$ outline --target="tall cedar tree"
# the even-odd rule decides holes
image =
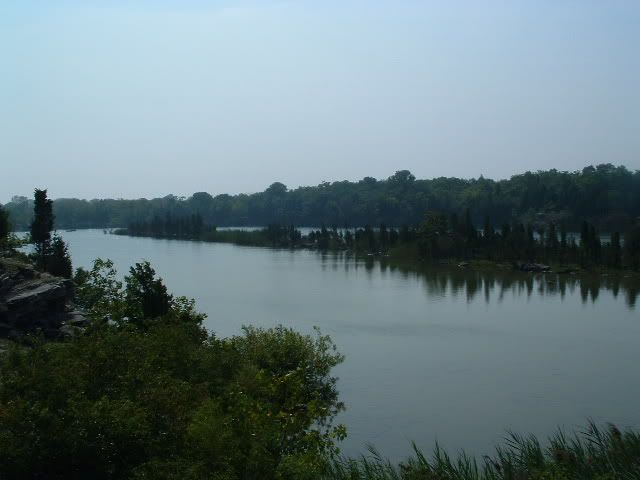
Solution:
[[[10,232],[10,228],[9,217],[8,213],[0,204],[0,248],[2,248],[6,241]]]
[[[30,231],[32,240],[35,245],[35,250],[39,265],[42,269],[46,269],[46,257],[50,250],[51,238],[51,232],[53,228],[54,217],[53,212],[53,201],[47,198],[47,190],[35,189],[34,198],[34,217]]]
[[[47,271],[53,275],[67,278],[71,278],[72,274],[72,264],[67,245],[60,236],[54,234],[51,244],[49,253],[47,256]]]

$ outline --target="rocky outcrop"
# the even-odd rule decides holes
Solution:
[[[12,259],[0,259],[0,337],[9,338],[18,338],[29,333],[41,332],[47,337],[54,337],[66,336],[75,334],[87,324],[87,319],[81,312],[75,309],[73,304],[74,292],[72,281],[36,271],[32,266]]]
[[[547,265],[536,263],[520,262],[514,263],[514,267],[518,270],[526,272],[551,272],[551,267]]]

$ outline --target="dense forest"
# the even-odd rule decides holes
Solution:
[[[507,222],[537,223],[561,225],[572,231],[579,231],[581,223],[586,220],[603,232],[622,231],[640,215],[640,171],[631,171],[624,167],[602,164],[571,173],[554,170],[523,173],[505,180],[444,178],[425,180],[416,179],[408,170],[399,171],[384,181],[368,177],[356,182],[339,181],[289,190],[284,184],[276,182],[260,193],[232,195],[222,194],[214,196],[202,191],[185,198],[169,195],[163,198],[130,200],[98,199],[93,200],[59,199],[55,201],[54,212],[58,228],[101,228],[126,227],[132,222],[150,221],[155,217],[169,215],[180,218],[198,214],[205,225],[228,226],[264,226],[274,223],[286,225],[356,227],[385,224],[390,226],[415,225],[422,221],[427,210],[448,214],[469,210],[475,223],[480,224],[488,215],[497,226]],[[25,197],[14,197],[5,207],[15,230],[26,230],[32,221],[33,203]]]

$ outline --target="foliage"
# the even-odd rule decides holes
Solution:
[[[92,268],[88,271],[82,268],[77,268],[74,278],[74,282],[76,286],[76,303],[87,311],[95,320],[121,320],[124,316],[125,303],[123,299],[123,283],[117,279],[117,272],[112,261],[98,258],[94,262]]]
[[[125,282],[118,280],[118,274],[111,260],[96,259],[89,271],[82,268],[77,269],[74,279],[76,286],[76,303],[87,311],[94,320],[108,320],[118,324],[143,330],[158,321],[166,321],[171,320],[180,323],[191,323],[199,326],[206,315],[195,311],[195,301],[182,296],[176,297],[168,292],[166,287],[148,261],[137,263],[130,268],[129,275],[125,276]]]
[[[443,213],[428,211],[422,223],[417,226],[405,226],[400,229],[389,228],[384,224],[375,229],[368,225],[363,228],[338,230],[335,226],[329,229],[324,226],[305,235],[293,227],[273,224],[263,229],[249,231],[212,229],[190,237],[183,233],[181,238],[204,241],[233,243],[243,245],[289,248],[303,247],[324,250],[347,250],[370,255],[389,255],[417,263],[423,260],[489,260],[513,263],[516,267],[521,268],[533,262],[547,262],[562,266],[566,271],[569,265],[586,269],[606,268],[611,269],[640,269],[640,225],[632,225],[625,235],[624,249],[619,231],[613,233],[609,242],[604,243],[594,225],[583,221],[579,237],[568,236],[566,228],[555,224],[538,222],[534,224],[504,223],[498,233],[493,229],[490,217],[484,217],[484,230],[478,230],[472,219],[470,210],[465,211],[462,222],[455,213],[448,217]],[[139,236],[155,236],[175,238],[176,234],[172,234],[171,225],[181,225],[187,222],[173,221],[169,224],[138,222],[126,230],[120,230],[115,233]]]
[[[34,215],[30,230],[30,241],[34,244],[35,248],[34,258],[36,263],[39,268],[53,275],[69,278],[72,276],[72,265],[67,245],[60,236],[56,234],[52,237],[51,233],[54,227],[53,201],[47,198],[47,190],[42,190],[36,189],[34,197]]]
[[[640,222],[639,222],[629,229],[625,236],[624,249],[624,255],[631,266],[635,271],[640,270]]]
[[[164,218],[156,215],[149,221],[137,221],[129,223],[128,230],[132,235],[174,238],[196,238],[206,231],[204,225],[202,218],[199,214],[176,217],[167,212]]]
[[[69,254],[68,247],[61,237],[54,234],[49,250],[46,255],[46,270],[53,275],[59,276],[67,278],[71,278],[73,273],[71,258]]]
[[[6,209],[0,205],[0,250],[5,248],[9,235],[11,231],[11,227],[9,221],[9,215]]]
[[[91,271],[79,270],[76,275],[79,299],[95,319],[105,313],[116,322],[95,322],[85,334],[65,343],[40,343],[29,349],[14,349],[0,359],[0,479],[48,478],[141,479],[209,479],[316,478],[335,451],[334,441],[344,436],[343,426],[332,427],[332,420],[342,408],[331,369],[343,360],[328,337],[317,335],[313,338],[282,327],[266,330],[247,327],[242,335],[220,340],[206,332],[201,325],[202,316],[193,311],[193,302],[170,296],[147,262],[134,266],[122,286],[110,261],[97,260]],[[158,314],[157,304],[147,302],[152,298],[163,304],[164,316],[149,318],[126,317],[131,308],[137,315]]]
[[[496,454],[479,461],[462,453],[456,457],[452,457],[436,445],[432,458],[427,458],[414,444],[414,456],[395,467],[372,447],[368,455],[357,459],[343,458],[331,464],[324,478],[334,480],[505,480],[529,479],[534,480],[571,479],[592,480],[637,479],[640,474],[640,435],[631,431],[622,432],[611,424],[605,431],[591,422],[585,431],[572,437],[560,431],[550,439],[546,448],[533,436],[526,437],[512,433],[507,437],[505,446],[498,447]]]
[[[198,229],[199,217],[204,225],[231,226],[265,226],[271,224],[311,226],[329,225],[358,227],[384,224],[388,226],[416,225],[421,222],[425,211],[437,211],[448,215],[470,209],[473,221],[480,225],[487,215],[494,221],[494,225],[537,222],[563,224],[569,229],[579,229],[581,221],[585,219],[603,231],[623,230],[640,215],[640,171],[630,171],[624,167],[604,164],[572,172],[552,170],[522,173],[506,180],[443,178],[425,180],[417,179],[408,171],[402,169],[383,181],[368,177],[356,182],[340,181],[289,190],[278,181],[261,193],[213,196],[204,192],[199,192],[186,199],[170,195],[162,198],[130,200],[98,199],[93,200],[57,199],[54,206],[57,221],[61,228],[124,228],[134,222],[151,222],[155,218],[165,220],[167,216],[189,220],[184,229]],[[23,197],[16,197],[6,205],[16,229],[27,228],[31,219],[30,202]]]
[[[204,227],[200,216],[176,217],[168,215],[163,219],[155,216],[150,222],[140,221],[130,223],[127,229],[118,229],[113,233],[135,236],[162,238],[174,238],[226,243],[234,243],[239,245],[285,247],[295,246],[302,238],[301,232],[292,226],[283,226],[279,224],[271,224],[262,229],[252,230],[219,230],[215,227]]]
[[[161,317],[168,314],[172,297],[167,291],[167,289],[160,278],[155,278],[155,272],[148,261],[136,265],[130,268],[130,275],[125,277],[126,284],[125,297],[125,301],[127,308],[127,315],[131,321],[139,323],[147,319],[153,319]]]
[[[84,334],[62,343],[36,341],[31,348],[14,348],[0,357],[0,479],[17,479],[211,479],[306,479],[393,480],[446,479],[510,480],[515,479],[632,479],[640,470],[640,434],[620,431],[612,426],[605,431],[592,424],[582,433],[572,438],[560,431],[544,448],[537,439],[512,434],[494,456],[479,461],[463,454],[453,458],[437,447],[431,459],[414,447],[414,455],[396,467],[372,449],[369,455],[356,459],[341,457],[336,445],[347,433],[342,425],[334,426],[335,417],[344,407],[338,398],[337,381],[330,371],[344,359],[327,335],[306,336],[283,327],[268,329],[245,327],[241,335],[219,340],[202,328],[203,315],[196,312],[193,301],[171,295],[147,261],[133,266],[122,283],[111,261],[98,259],[90,270],[76,270],[77,299],[95,321]],[[437,234],[445,223],[435,216],[425,226]]]
[[[46,270],[46,259],[50,252],[51,232],[53,229],[54,220],[53,209],[53,201],[47,198],[47,190],[35,189],[34,198],[34,215],[30,230],[31,239],[35,246],[35,252],[39,267]]]

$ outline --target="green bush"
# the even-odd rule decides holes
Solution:
[[[68,343],[42,343],[30,349],[14,349],[4,357],[0,366],[0,478],[14,479],[37,478],[210,478],[215,474],[227,478],[287,478],[287,472],[321,468],[324,458],[333,451],[333,439],[341,434],[341,428],[330,428],[332,417],[340,410],[335,383],[329,372],[341,359],[325,337],[310,338],[281,327],[267,330],[247,329],[243,335],[222,340],[204,334],[197,325],[185,323],[158,322],[144,331],[103,325]]]
[[[77,274],[79,298],[96,321],[82,336],[63,343],[38,342],[31,348],[14,348],[0,359],[0,478],[5,479],[87,479],[168,478],[177,479],[223,478],[227,479],[302,478],[302,473],[316,476],[335,452],[334,440],[344,437],[343,427],[332,427],[332,420],[342,408],[331,369],[343,360],[328,337],[303,335],[282,327],[267,329],[245,328],[242,335],[220,340],[205,331],[191,301],[170,296],[147,264],[135,265],[124,286],[116,280],[111,262],[98,261],[91,272],[81,271]],[[126,314],[141,315],[157,295],[169,305],[161,317],[143,319]],[[111,321],[102,321],[104,313]],[[144,288],[145,281],[154,288]]]

